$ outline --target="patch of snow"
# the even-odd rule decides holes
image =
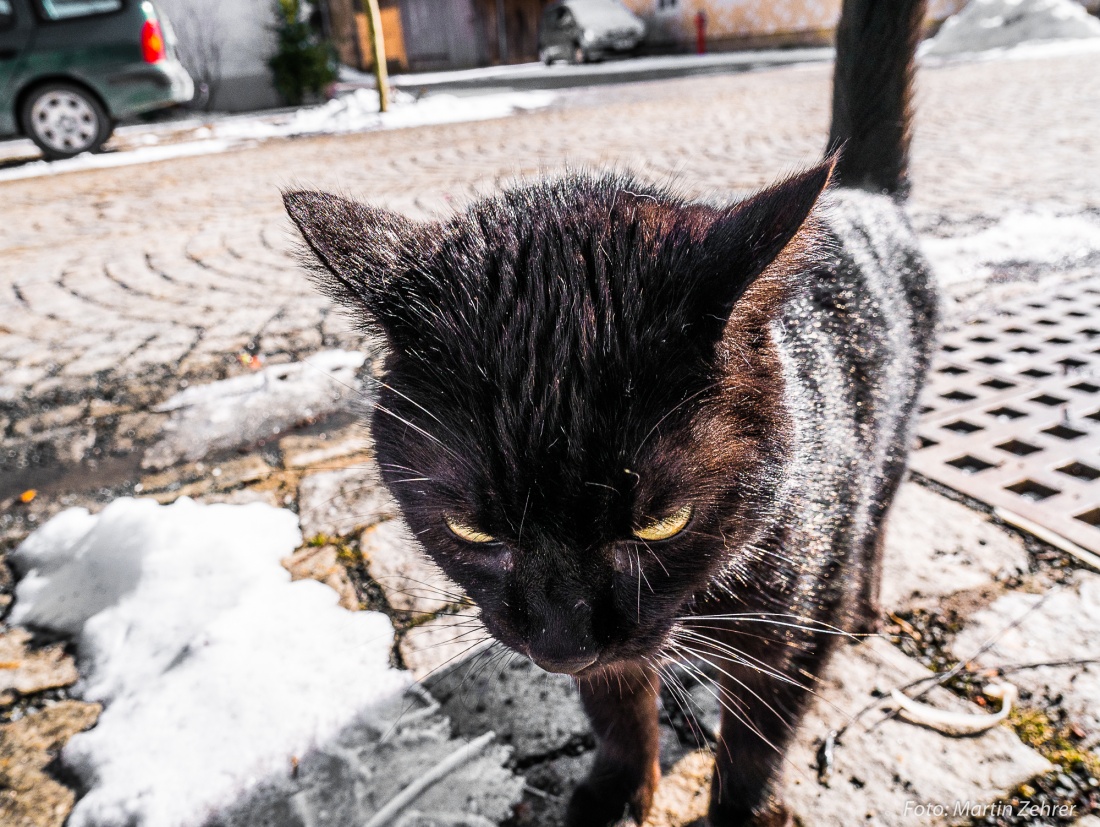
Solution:
[[[1007,266],[1031,265],[1036,268],[1080,264],[1094,257],[1100,257],[1100,220],[1090,214],[1065,214],[1054,208],[1038,208],[1011,210],[991,227],[972,233],[944,238],[923,236],[921,246],[942,284],[951,285],[969,281],[985,281]]]
[[[333,134],[482,120],[505,117],[520,111],[534,110],[549,105],[556,95],[549,92],[511,92],[462,97],[446,94],[433,95],[418,100],[406,92],[394,90],[390,111],[380,114],[378,93],[373,89],[358,89],[320,106],[302,108],[285,120],[237,119],[215,123],[212,128],[215,136],[224,139],[258,139],[319,134]]]
[[[1009,48],[1024,44],[1047,41],[1058,41],[1100,38],[1100,21],[1093,17],[1076,0],[972,0],[960,12],[947,20],[934,38],[922,45],[920,54],[931,56],[946,56]]]
[[[111,168],[155,162],[177,158],[219,153],[231,148],[231,142],[223,140],[178,143],[162,146],[147,146],[131,150],[97,154],[85,153],[70,159],[54,161],[34,161],[0,170],[0,182],[95,169]]]
[[[164,425],[161,440],[147,451],[143,460],[144,467],[162,468],[181,460],[198,460],[211,452],[253,443],[280,433],[296,424],[334,412],[348,399],[358,397],[359,385],[356,374],[367,358],[364,353],[333,350],[317,353],[300,362],[270,366],[255,373],[188,388],[176,394],[154,410],[172,414]]]
[[[286,777],[296,759],[356,721],[385,716],[410,683],[408,674],[389,667],[393,628],[384,614],[340,610],[334,590],[312,580],[293,581],[280,563],[302,541],[295,514],[265,505],[201,505],[185,498],[163,507],[150,500],[120,499],[95,516],[82,509],[65,510],[32,535],[11,556],[23,575],[10,621],[74,636],[83,679],[76,689],[83,699],[106,705],[96,727],[71,739],[62,759],[90,790],[77,804],[68,822],[71,827],[116,827],[121,824],[178,827],[202,825],[211,814],[236,802],[265,777]]]

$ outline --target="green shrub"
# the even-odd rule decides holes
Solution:
[[[277,50],[267,63],[272,71],[275,88],[288,105],[300,105],[308,94],[315,97],[337,78],[337,62],[335,52],[330,44],[319,39],[307,21],[303,19],[301,0],[275,0],[274,6],[276,19]]]

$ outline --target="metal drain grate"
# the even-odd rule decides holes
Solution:
[[[1018,299],[945,335],[922,400],[919,439],[911,457],[912,469],[970,496],[1021,517],[1088,550],[1100,553],[1100,277],[1060,288],[1054,295]]]

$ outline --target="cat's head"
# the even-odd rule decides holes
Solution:
[[[725,209],[689,203],[624,178],[573,177],[516,189],[477,203],[450,220],[421,223],[324,193],[292,192],[284,196],[288,210],[317,261],[318,281],[371,331],[384,339],[388,354],[372,427],[380,470],[416,536],[441,568],[479,604],[485,625],[497,638],[551,670],[575,673],[655,654],[678,615],[725,568],[753,581],[743,548],[758,534],[762,517],[773,506],[789,444],[781,367],[769,327],[804,271],[804,254],[817,240],[808,217],[830,175],[828,162]]]

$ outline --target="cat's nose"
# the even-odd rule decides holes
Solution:
[[[575,675],[597,661],[597,655],[582,654],[574,657],[548,657],[540,655],[532,655],[532,660],[541,668],[548,672],[568,674]]]

